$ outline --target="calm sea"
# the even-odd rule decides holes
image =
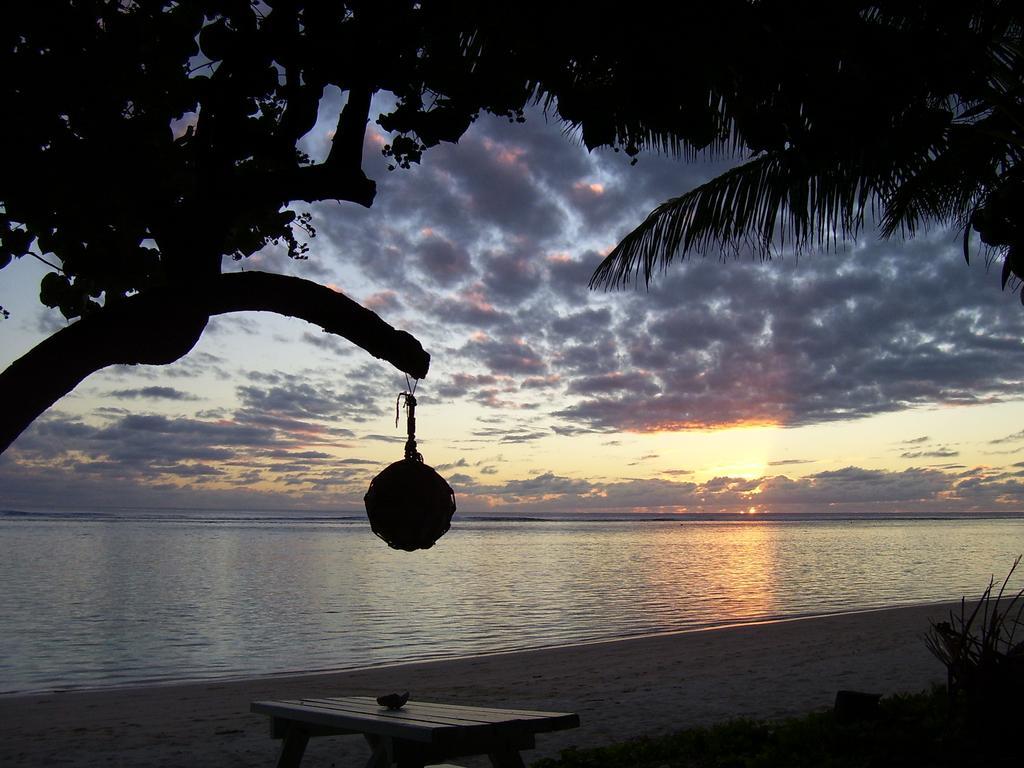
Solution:
[[[769,618],[948,600],[979,593],[993,574],[1001,577],[1024,547],[1024,520],[854,520],[705,522],[459,521],[433,550],[412,554],[392,551],[372,535],[364,521],[308,517],[187,512],[128,513],[97,515],[0,513],[0,693],[356,667],[557,645]]]

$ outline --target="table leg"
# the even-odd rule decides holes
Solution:
[[[493,767],[494,768],[525,768],[524,763],[520,754],[517,750],[512,749],[500,750],[502,751],[488,753],[488,757]]]
[[[310,736],[304,731],[294,726],[288,729],[284,737],[278,761],[277,768],[297,768],[300,764]]]
[[[387,740],[381,737],[366,734],[365,738],[373,751],[366,765],[366,768],[388,768],[391,762],[388,750],[388,744]]]

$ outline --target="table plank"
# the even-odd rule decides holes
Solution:
[[[468,706],[418,701],[412,700],[405,706],[414,705],[420,711],[430,711],[455,717],[464,717],[489,722],[508,719],[534,719],[575,721],[575,726],[567,726],[572,727],[578,726],[578,714],[571,713]],[[375,700],[369,697],[333,697],[324,700],[365,703],[377,706]]]
[[[252,703],[250,711],[297,723],[306,723],[428,743],[436,740],[436,732],[444,726],[432,727],[418,723],[403,722],[394,718],[375,716],[357,713],[345,713],[311,705],[305,705],[298,701],[265,701]]]
[[[494,724],[515,723],[517,727],[524,727],[533,732],[544,732],[579,727],[579,716],[574,713],[552,712],[474,707],[415,701],[409,701],[401,710],[388,710],[377,705],[374,699],[367,697],[330,697],[302,699],[303,703],[357,712],[449,724]]]
[[[341,716],[384,718],[397,722],[422,725],[426,727],[447,728],[474,728],[480,726],[492,726],[511,722],[507,718],[485,720],[456,717],[448,717],[423,710],[410,702],[400,710],[389,710],[375,704],[367,705],[331,699],[305,699],[297,700],[301,705],[318,707],[337,713]]]
[[[353,703],[326,698],[300,698],[291,700],[271,702],[282,706],[312,708],[336,715],[339,723],[343,721],[354,721],[362,725],[385,722],[417,728],[436,730],[450,728],[476,729],[511,722],[506,720],[498,722],[441,717],[428,713],[419,712],[415,707],[411,710],[405,708],[399,711],[388,710],[382,707],[353,705]]]
[[[378,706],[374,699],[354,700],[347,698],[325,698],[300,698],[303,703],[311,703],[341,712],[348,712],[366,715],[379,715],[383,717],[434,722],[443,725],[472,725],[478,723],[500,722],[509,718],[502,718],[498,720],[484,720],[464,717],[457,713],[450,714],[436,711],[425,707],[416,701],[410,701],[399,710],[391,710]]]
[[[544,732],[578,727],[580,723],[578,713],[544,712],[521,710],[504,710],[462,707],[451,705],[423,704],[423,711],[454,717],[463,717],[467,719],[493,723],[513,721],[524,725],[533,732]]]
[[[474,741],[506,741],[520,734],[529,734],[536,730],[523,721],[480,722],[446,718],[417,716],[413,713],[389,711],[385,709],[371,712],[327,706],[314,702],[297,700],[293,701],[257,702],[252,705],[252,711],[270,716],[287,722],[306,723],[341,731],[356,731],[432,744]]]
[[[404,720],[446,725],[465,726],[511,723],[533,723],[542,719],[534,716],[523,716],[499,711],[495,712],[482,709],[462,709],[450,708],[440,709],[421,702],[409,702],[401,710],[393,711],[380,707],[371,701],[359,702],[329,698],[305,698],[300,700],[303,704],[320,706],[340,711],[384,716]],[[572,715],[563,716],[572,719]]]
[[[368,697],[325,697],[291,700],[260,701],[251,703],[251,711],[270,716],[275,724],[280,723],[282,732],[287,733],[290,728],[306,729],[313,736],[315,730],[321,734],[363,732],[367,737],[391,739],[394,748],[412,755],[460,756],[487,753],[504,765],[499,768],[513,768],[519,749],[532,748],[534,734],[579,726],[578,714],[490,708],[411,701],[399,710],[389,710]]]

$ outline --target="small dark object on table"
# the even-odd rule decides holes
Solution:
[[[401,694],[395,693],[379,696],[376,700],[378,705],[386,707],[390,710],[398,710],[408,702],[410,693],[407,691]]]

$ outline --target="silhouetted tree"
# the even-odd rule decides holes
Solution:
[[[738,155],[746,161],[702,185],[660,205],[608,255],[592,277],[591,286],[620,286],[642,276],[644,283],[679,256],[749,250],[765,258],[781,248],[829,247],[862,231],[866,215],[874,215],[882,236],[909,235],[930,224],[961,228],[966,259],[972,229],[989,249],[989,258],[1003,258],[1002,282],[1024,279],[1024,180],[1020,164],[1024,148],[1024,4],[991,0],[959,2],[787,3],[781,0],[756,5],[777,54],[735,62],[733,77],[711,95],[721,121],[730,126],[729,142],[710,145],[711,152]]]
[[[1016,271],[1018,159],[1021,143],[1019,15],[1011,2],[969,0],[960,3],[758,0],[718,0],[714,3],[643,2],[617,8],[525,0],[517,4],[441,1],[302,2],[298,0],[68,0],[62,3],[10,3],[0,30],[1,98],[7,118],[0,122],[0,266],[31,253],[53,265],[41,284],[40,300],[75,320],[0,373],[0,450],[5,449],[32,420],[91,373],[114,363],[168,364],[189,352],[213,314],[257,309],[299,317],[339,334],[415,377],[425,376],[430,358],[416,340],[326,286],[269,273],[221,273],[223,258],[243,259],[272,242],[283,243],[293,259],[306,255],[293,229],[311,230],[309,219],[290,210],[293,203],[335,200],[370,206],[377,190],[361,169],[363,141],[372,95],[385,90],[397,96],[396,108],[378,121],[397,136],[385,150],[395,167],[407,167],[440,141],[457,142],[482,111],[522,121],[525,107],[541,103],[590,149],[606,145],[634,156],[644,149],[680,155],[737,153],[750,159],[744,166],[663,207],[615,251],[594,279],[610,285],[669,262],[676,254],[751,239],[767,250],[776,231],[805,244],[855,233],[868,206],[878,199],[888,231],[935,220],[973,221],[990,243],[1007,246],[1007,263]],[[328,85],[346,93],[327,159],[314,163],[296,147],[315,122]]]
[[[6,115],[0,126],[3,167],[0,177],[0,266],[31,252],[53,264],[41,283],[40,301],[77,321],[54,334],[0,374],[0,450],[4,449],[34,418],[91,373],[111,364],[166,364],[181,358],[195,345],[212,314],[258,309],[303,318],[341,335],[415,377],[425,376],[430,358],[415,339],[339,293],[299,278],[256,272],[221,274],[222,258],[243,259],[271,242],[284,242],[291,258],[305,257],[292,227],[309,228],[308,219],[288,209],[290,202],[332,199],[370,206],[376,189],[361,169],[363,139],[371,95],[383,84],[367,76],[390,24],[383,4],[361,3],[357,13],[340,3],[250,3],[245,0],[198,2],[85,2],[15,3],[6,8],[0,46],[5,75],[0,92]],[[327,159],[315,165],[297,149],[297,141],[314,126],[322,94],[329,83],[349,92]],[[396,55],[414,56],[412,40],[396,43]]]

